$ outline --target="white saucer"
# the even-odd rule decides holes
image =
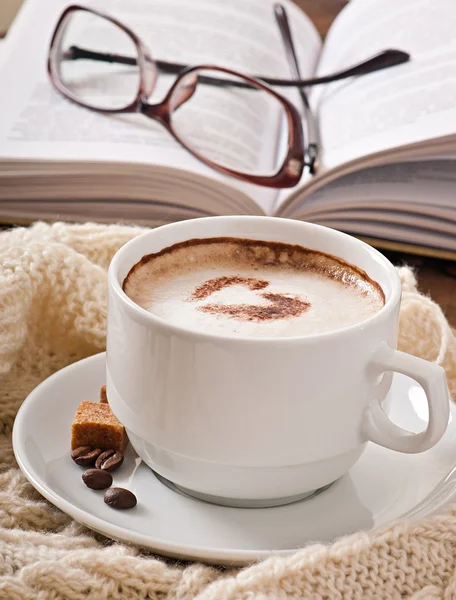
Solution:
[[[15,421],[13,443],[16,458],[24,474],[43,496],[81,523],[112,538],[137,544],[168,556],[218,563],[241,565],[279,553],[287,553],[313,542],[329,542],[342,535],[383,525],[402,516],[429,514],[441,506],[455,493],[456,483],[452,470],[456,460],[456,412],[452,406],[449,427],[443,439],[432,449],[420,455],[405,455],[369,444],[363,456],[347,475],[316,497],[282,507],[260,509],[230,508],[213,505],[180,494],[161,483],[149,468],[129,450],[123,465],[114,475],[114,485],[128,488],[136,494],[139,505],[130,511],[117,511],[103,504],[103,493],[87,489],[81,479],[82,469],[73,463],[70,457],[70,427],[76,407],[84,399],[97,400],[100,386],[105,383],[105,353],[77,362],[58,372],[39,385],[24,402]],[[417,384],[405,376],[395,375],[393,387],[393,419],[401,426],[415,432],[423,429],[427,414],[427,406],[423,392]]]

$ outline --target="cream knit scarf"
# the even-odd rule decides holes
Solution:
[[[119,247],[142,230],[138,228],[94,225],[72,226],[59,223],[51,226],[40,223],[28,229],[20,228],[0,234],[0,600],[136,600],[143,599],[208,600],[369,599],[456,599],[456,507],[449,507],[445,514],[414,522],[399,522],[379,531],[355,534],[332,545],[313,545],[288,557],[272,558],[243,570],[226,571],[197,564],[184,565],[158,558],[137,548],[114,543],[86,529],[45,501],[23,477],[14,460],[11,444],[11,434],[15,414],[26,395],[43,379],[68,364],[103,350],[105,346],[106,305],[106,272],[110,259]],[[400,271],[403,284],[399,348],[441,364],[446,368],[452,394],[456,397],[456,341],[440,308],[417,292],[414,274],[403,267]]]

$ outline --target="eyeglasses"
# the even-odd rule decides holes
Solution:
[[[162,61],[154,61],[142,40],[132,31],[116,19],[101,12],[84,6],[72,5],[62,13],[51,39],[48,62],[48,71],[54,87],[68,99],[83,107],[105,114],[141,113],[164,126],[178,143],[199,160],[219,172],[253,184],[274,188],[294,187],[299,181],[306,165],[314,173],[318,151],[313,122],[304,87],[368,73],[403,63],[410,59],[407,53],[397,50],[387,50],[357,65],[329,76],[306,80],[301,80],[286,15],[276,9],[276,16],[289,60],[294,54],[293,80],[248,76],[230,69],[211,65],[190,66]],[[305,145],[301,115],[287,98],[273,90],[272,86],[299,87],[305,110],[307,135],[310,141]],[[178,75],[160,103],[150,104],[148,100],[159,85],[158,72]],[[261,134],[265,124],[275,123],[281,134],[278,148],[265,144]],[[250,134],[252,130],[259,134],[255,137]]]

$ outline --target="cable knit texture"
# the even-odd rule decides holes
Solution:
[[[449,506],[444,513],[420,521],[398,522],[381,530],[346,537],[331,545],[313,545],[286,557],[272,558],[242,570],[222,570],[198,564],[185,565],[162,559],[137,548],[112,542],[80,526],[41,497],[19,471],[12,452],[11,435],[14,417],[22,401],[39,382],[68,364],[103,350],[105,345],[107,283],[106,272],[110,259],[121,245],[144,230],[137,228],[118,226],[47,224],[39,223],[30,228],[20,228],[0,234],[0,600],[146,600],[217,600],[380,599],[447,600],[456,598],[456,506]],[[403,291],[398,348],[444,365],[453,397],[456,393],[456,345],[455,338],[440,308],[428,298],[418,293],[415,275],[407,268],[400,268]]]

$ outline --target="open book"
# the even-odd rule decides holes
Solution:
[[[306,220],[337,228],[382,246],[456,258],[456,46],[453,23],[456,18],[456,4],[441,0],[354,0],[338,15],[323,45],[310,19],[289,0],[282,0],[289,16],[303,78],[332,73],[355,64],[389,47],[409,52],[412,60],[402,65],[309,90],[311,104],[318,120],[321,149],[319,172],[313,176],[305,172],[297,187],[280,191],[253,185],[220,174],[200,162],[178,145],[163,127],[141,115],[100,115],[64,100],[51,86],[46,69],[48,46],[56,21],[69,2],[62,0],[26,0],[0,53],[0,221],[22,223],[38,219],[121,221],[156,224],[198,216],[234,214],[262,214]],[[86,0],[85,5],[99,8],[129,25],[145,42],[154,58],[189,64],[215,64],[256,76],[292,78],[273,12],[273,0],[127,0]],[[225,103],[223,118],[218,120],[218,134],[241,161],[248,158],[251,146],[280,145],[280,127],[265,115],[232,115]],[[277,88],[301,110],[301,101],[297,90]]]

